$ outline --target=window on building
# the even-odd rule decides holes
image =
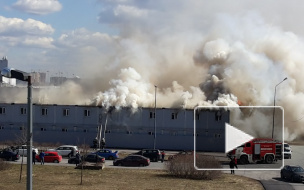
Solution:
[[[21,115],[26,115],[27,113],[27,109],[26,108],[22,108],[20,109]]]
[[[0,130],[3,129],[5,128],[2,126],[0,126]]]
[[[63,116],[68,116],[69,114],[69,109],[63,109]]]
[[[132,132],[131,131],[127,131],[127,134],[132,134]]]
[[[46,128],[42,128],[44,127],[40,128],[41,131],[46,131]]]
[[[47,108],[42,108],[41,112],[42,110],[41,114],[44,116],[45,116],[49,113],[48,112]]]
[[[0,107],[0,114],[5,114],[6,110],[5,107]]]
[[[150,135],[154,135],[154,133],[150,131],[147,133]]]
[[[90,117],[90,110],[86,110],[88,109],[84,110],[84,116],[88,117],[89,115]]]
[[[18,129],[23,130],[24,130],[24,127],[21,127]]]
[[[150,114],[150,118],[155,118],[155,113],[151,111]]]
[[[222,115],[221,111],[216,111],[215,114],[215,119],[216,121],[220,121],[222,116]]]
[[[83,132],[86,132],[84,133],[88,132],[88,129],[84,129]]]
[[[62,128],[62,132],[67,132],[68,131],[67,128]]]
[[[172,120],[177,119],[177,113],[173,113],[172,112],[171,117]]]
[[[196,120],[199,120],[200,119],[200,115],[198,114],[196,114]]]
[[[106,130],[105,133],[111,133],[111,131],[110,130]]]
[[[177,132],[175,131],[174,131],[170,134],[173,136],[177,136]]]

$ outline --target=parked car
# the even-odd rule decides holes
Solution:
[[[80,152],[77,146],[71,145],[62,145],[55,149],[50,149],[47,151],[55,151],[59,153],[60,155],[64,157],[65,156],[69,157],[69,158],[73,156],[74,156],[73,154],[72,156],[72,150],[74,150],[74,151],[75,156],[78,151],[80,154]]]
[[[174,155],[170,155],[168,158],[169,161],[179,156],[184,155],[193,155],[193,151],[182,151],[178,152],[178,153]]]
[[[96,163],[96,155],[95,153],[89,153],[91,154],[84,155],[82,158],[82,160],[86,161],[87,162]],[[77,164],[75,163],[79,164],[79,163],[76,157],[72,156],[74,157],[69,158],[68,161],[69,164]],[[97,162],[105,163],[105,158],[98,155],[97,156],[98,156],[98,160]]]
[[[122,159],[117,159],[113,161],[113,165],[116,166],[146,166],[150,165],[150,159],[141,155],[130,155]]]
[[[144,149],[138,152],[134,153],[134,155],[141,155],[148,158],[152,161],[157,162],[160,160],[161,160],[161,154],[160,150],[156,149]]]
[[[0,152],[0,159],[1,159],[9,161],[13,161],[18,160],[20,159],[20,155],[12,151],[8,150],[3,150],[1,151]]]
[[[17,153],[21,156],[27,156],[27,145],[23,145],[19,146],[14,147],[14,149],[13,149],[15,153]],[[38,154],[38,149],[33,146],[32,149],[33,150],[37,153],[35,154]]]
[[[291,159],[292,153],[291,145],[290,147],[288,143],[284,143],[284,150],[283,151],[285,160],[286,159]]]
[[[96,153],[100,156],[103,157],[105,157],[106,160],[113,160],[118,158],[119,157],[118,155],[118,151],[115,151],[115,152],[111,150],[107,149],[101,149],[95,152],[92,153]]]
[[[304,182],[304,169],[300,166],[295,166],[287,165],[282,169],[281,170],[281,178],[284,179],[291,180],[289,181],[296,182]]]
[[[45,153],[44,162],[49,162],[58,163],[62,161],[62,157],[58,152],[52,151],[45,151],[47,152],[43,152]],[[36,155],[36,160],[39,162],[42,160],[40,159],[39,154]]]

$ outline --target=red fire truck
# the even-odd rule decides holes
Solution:
[[[252,140],[247,142],[231,151],[226,155],[230,158],[232,158],[235,156],[240,164],[256,163],[257,162],[262,161],[265,163],[270,164],[274,162],[275,161],[282,159],[282,142],[280,142],[276,140],[264,138],[256,138]]]

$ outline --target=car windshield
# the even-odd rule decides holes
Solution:
[[[304,172],[304,169],[301,167],[292,167],[292,171],[295,172]]]

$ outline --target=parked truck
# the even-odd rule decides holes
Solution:
[[[282,142],[273,139],[261,138],[255,138],[234,149],[227,154],[228,158],[232,158],[235,156],[240,164],[244,164],[260,162],[261,161],[267,164],[271,164],[275,161],[283,159],[282,158]]]

